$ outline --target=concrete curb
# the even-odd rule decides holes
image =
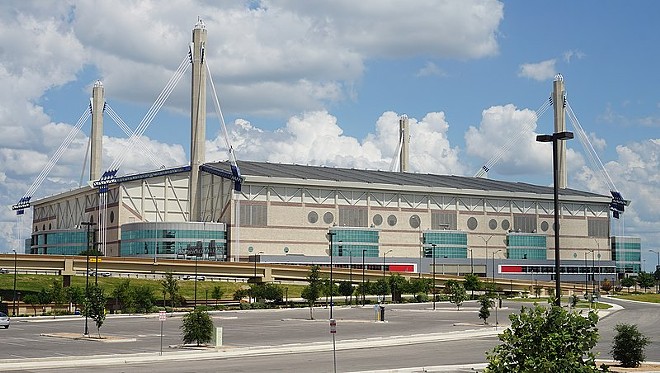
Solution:
[[[217,349],[208,349],[204,351],[183,351],[169,352],[161,356],[157,353],[88,356],[75,359],[68,357],[55,357],[32,359],[0,359],[0,365],[4,371],[53,368],[74,368],[113,365],[120,364],[133,364],[155,362],[219,359],[225,358],[276,355],[295,353],[332,351],[332,341],[307,344],[294,344],[278,346],[266,346],[242,348],[221,347]],[[496,329],[493,327],[455,332],[415,335],[399,336],[337,341],[336,350],[348,350],[372,347],[399,346],[405,344],[412,344],[492,337],[501,332],[503,328]]]

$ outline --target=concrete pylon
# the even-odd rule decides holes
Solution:
[[[189,184],[189,221],[201,221],[201,209],[199,177],[199,168],[205,161],[206,119],[206,77],[205,54],[205,47],[207,39],[207,32],[204,23],[199,19],[193,30],[191,50],[192,68],[191,103],[191,145],[190,149],[191,165],[191,174]]]
[[[407,115],[403,114],[400,118],[399,124],[400,136],[401,149],[400,154],[400,172],[409,172],[409,146],[410,140],[409,127],[409,123]]]
[[[92,122],[90,138],[91,142],[91,150],[89,176],[90,181],[95,181],[101,178],[102,154],[103,120],[104,104],[104,88],[101,81],[97,80],[93,86],[91,102],[92,108]]]
[[[565,90],[563,78],[562,74],[556,74],[553,84],[553,92],[552,97],[554,109],[554,133],[565,132],[566,130],[565,115]],[[557,146],[558,184],[558,188],[563,189],[567,188],[566,150],[566,141],[558,141]]]

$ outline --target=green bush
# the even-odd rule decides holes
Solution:
[[[614,359],[621,362],[623,367],[638,367],[645,359],[644,349],[650,342],[649,338],[644,335],[638,330],[636,325],[626,324],[617,324],[615,327],[616,334],[614,338],[611,353]]]
[[[186,314],[183,318],[183,322],[181,326],[183,337],[183,344],[189,344],[195,342],[198,346],[202,344],[210,342],[212,340],[213,332],[213,321],[204,307],[199,307]]]
[[[599,338],[596,326],[598,319],[597,313],[590,311],[585,318],[582,313],[570,312],[560,307],[535,305],[534,308],[522,307],[520,315],[514,314],[510,315],[511,326],[498,336],[502,343],[487,353],[488,365],[485,372],[597,372],[595,357],[591,350],[596,344]]]

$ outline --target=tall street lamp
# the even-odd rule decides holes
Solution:
[[[365,304],[365,252],[367,251],[366,249],[362,249],[362,284],[361,288],[362,292],[362,306],[366,305]]]
[[[13,289],[13,299],[12,312],[12,316],[16,316],[16,296],[17,276],[17,253],[15,249],[13,249],[14,257],[14,268]]]
[[[329,241],[330,267],[330,282],[329,286],[330,298],[330,319],[334,318],[333,317],[333,281],[333,238],[336,234],[336,232],[330,231],[326,234]]]
[[[87,227],[87,239],[86,262],[86,271],[85,275],[86,279],[85,294],[85,298],[89,304],[89,294],[88,290],[89,284],[89,254],[91,249],[90,246],[90,228],[97,224],[91,221],[85,222],[84,221],[80,224]],[[84,335],[87,336],[89,335],[88,328],[88,313],[89,312],[85,311],[85,320]]]
[[[492,268],[493,278],[492,276],[493,284],[494,289],[495,287],[495,274],[496,276],[495,269],[495,255],[503,250],[499,249],[492,253]]]
[[[595,241],[597,245],[598,271],[599,277],[598,275],[597,286],[598,293],[600,290],[600,286],[602,274],[602,270],[600,260],[601,258],[599,241],[594,237],[594,241]]]
[[[655,250],[649,249],[649,253],[650,252],[656,253],[657,257],[656,267],[656,271],[654,271],[654,275],[659,269],[660,271],[660,250]],[[657,281],[657,277],[656,279],[657,284],[658,282],[657,290],[655,291],[659,292],[660,290],[660,282]]]
[[[486,239],[485,237],[480,235],[479,237],[484,241],[485,245],[485,259],[486,267],[487,267],[488,249],[488,244],[489,240],[493,237],[493,235],[489,235]],[[486,271],[485,275],[487,278],[487,268]]]
[[[349,251],[349,281],[351,285],[351,287],[353,287],[352,272],[352,247]],[[352,305],[352,299],[353,293],[352,291],[349,300],[350,298],[350,305]]]
[[[386,273],[385,275],[386,269],[386,264],[385,259],[386,261],[386,255],[391,252],[392,252],[392,249],[389,250],[383,254],[383,281],[386,281]],[[386,291],[383,295],[383,304],[385,301],[386,295]]]
[[[573,139],[574,135],[572,132],[564,131],[562,132],[554,133],[551,135],[537,135],[536,141],[541,142],[552,142],[553,150],[553,180],[554,218],[555,264],[555,305],[561,307],[560,266],[560,254],[559,239],[560,235],[558,191],[559,177],[558,166],[558,141]]]
[[[471,272],[469,273],[473,274],[474,273],[473,266],[473,249],[466,249],[469,251],[470,257],[470,262]]]
[[[436,245],[437,244],[433,243],[431,244],[432,248],[432,257],[433,275],[432,288],[433,306],[433,310],[437,309],[436,308],[436,260],[435,262],[436,254]]]

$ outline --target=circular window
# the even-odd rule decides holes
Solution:
[[[411,227],[414,228],[419,228],[420,224],[420,218],[418,215],[414,215],[410,217],[409,222]]]
[[[470,230],[474,230],[477,228],[478,224],[478,222],[476,218],[474,217],[470,217],[467,222],[467,225]]]
[[[381,215],[379,214],[375,214],[377,215],[374,215],[372,220],[374,225],[379,226],[383,223],[383,219]]]
[[[397,219],[395,215],[389,215],[387,221],[389,226],[395,226],[397,222]]]
[[[575,258],[577,258],[578,254],[576,253],[574,253],[573,256]]]
[[[317,222],[319,217],[318,218],[318,213],[314,211],[310,211],[308,215],[308,222],[312,224],[316,223]]]
[[[496,220],[495,219],[491,219],[489,222],[489,227],[491,230],[495,230],[497,228],[498,224]]]
[[[110,223],[113,223],[114,221],[115,216],[114,215],[114,211],[111,211],[110,214]]]
[[[503,230],[508,230],[510,227],[510,222],[506,219],[502,221],[501,226]]]
[[[334,221],[334,214],[333,216],[332,212],[326,212],[323,217],[323,219],[324,223],[329,224],[333,223]]]
[[[543,221],[541,224],[541,230],[545,232],[546,231],[549,229],[549,225],[547,221]]]
[[[555,225],[553,222],[552,227],[553,231],[556,231]],[[559,225],[559,229],[561,227],[560,223]]]

